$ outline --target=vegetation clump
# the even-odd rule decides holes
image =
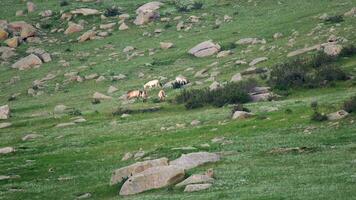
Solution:
[[[174,0],[173,4],[174,4],[178,12],[189,12],[193,10],[197,10],[202,9],[203,5],[204,4],[200,1],[190,0]]]
[[[349,113],[351,113],[356,112],[356,96],[354,96],[348,100],[345,101],[343,107],[343,109]]]
[[[319,112],[318,106],[318,102],[314,101],[311,103],[311,107],[313,111],[313,113],[311,117],[311,120],[314,121],[320,122],[325,121],[327,120],[327,116],[324,114]]]

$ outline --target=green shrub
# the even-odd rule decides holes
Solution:
[[[355,96],[350,99],[344,102],[343,109],[348,112],[350,113],[355,112],[356,112],[356,96]]]
[[[352,56],[356,54],[356,46],[352,44],[344,47],[343,48],[341,52],[340,55],[342,57]]]
[[[319,112],[318,107],[318,103],[317,101],[313,101],[310,106],[311,106],[311,107],[313,111],[313,115],[312,113],[311,120],[313,121],[322,122],[320,121],[325,121],[327,120],[327,116],[326,115]]]
[[[211,105],[217,107],[221,107],[228,104],[232,104],[245,103],[251,101],[250,96],[248,93],[257,85],[256,81],[252,80],[242,82],[238,83],[229,83],[224,87],[211,91],[208,89],[202,89],[184,90],[175,98],[175,102],[179,104],[185,104],[186,109],[192,109],[202,107],[206,105]]]
[[[348,78],[347,74],[340,68],[332,64],[337,58],[321,53],[314,56],[298,58],[292,61],[280,64],[273,67],[271,71],[269,80],[268,81],[269,85],[275,89],[282,90],[287,90],[291,88],[303,87],[310,88],[322,87],[327,85],[334,81],[341,80],[347,80]]]
[[[331,16],[327,17],[324,21],[328,23],[340,23],[344,21],[344,19],[342,15],[334,15],[336,16]]]
[[[61,7],[68,6],[69,4],[70,3],[66,0],[61,0],[59,4],[60,4]]]
[[[221,45],[221,49],[222,51],[235,49],[237,46],[235,42],[227,42],[229,43],[224,43]]]
[[[202,9],[203,5],[204,4],[200,1],[190,0],[174,0],[174,4],[178,12],[188,12],[194,10]]]
[[[112,7],[106,8],[104,15],[107,17],[112,17],[117,16],[121,14],[122,14],[118,8],[114,6]]]

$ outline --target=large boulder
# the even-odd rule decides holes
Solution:
[[[207,163],[216,162],[220,160],[220,156],[214,153],[204,152],[197,152],[195,153],[184,154],[179,158],[175,160],[171,161],[170,161],[169,165],[172,165],[180,167],[184,169],[188,170]]]
[[[10,109],[8,105],[3,105],[5,106],[0,106],[0,120],[3,119],[8,119],[10,116]]]
[[[82,31],[84,28],[82,25],[74,23],[70,23],[69,22],[68,27],[65,31],[64,34],[69,35],[67,34],[71,34]]]
[[[2,60],[6,60],[16,55],[16,53],[15,53],[13,48],[3,46],[1,47],[0,48],[0,52],[1,58]]]
[[[41,65],[42,64],[42,60],[37,56],[33,54],[30,54],[30,55],[19,60],[11,66],[13,67],[11,68],[15,68],[20,70],[24,70],[37,67]]]
[[[241,73],[236,73],[238,74],[233,75],[231,79],[231,82],[237,82],[242,81],[242,77]]]
[[[23,21],[17,21],[9,24],[8,25],[9,30],[13,32],[17,32],[21,34],[20,35],[21,39],[25,39],[29,37],[32,37],[36,35],[36,29],[31,25]]]
[[[160,158],[160,159],[144,161],[145,162],[138,162],[129,166],[118,169],[114,171],[111,178],[110,185],[113,185],[118,183],[122,181],[126,178],[130,177],[143,171],[150,168],[160,166],[167,166],[168,164],[168,159],[166,158]]]
[[[26,53],[33,54],[34,54],[39,57],[42,61],[46,63],[52,61],[51,55],[44,50],[40,48],[36,48],[30,47],[26,52]]]
[[[214,44],[211,40],[200,43],[191,49],[189,50],[189,54],[191,54],[197,57],[205,57],[213,55],[219,52],[221,48],[220,45],[216,44]]]
[[[154,1],[156,2],[150,2],[143,5],[136,10],[137,16],[135,20],[134,19],[134,24],[138,25],[142,25],[146,24],[150,22],[154,19],[159,17],[159,13],[157,11],[163,3]]]
[[[131,195],[154,189],[158,189],[172,185],[184,179],[185,173],[184,169],[176,166],[159,166],[157,167],[153,167],[133,176],[126,181],[122,187],[120,191],[120,195]]]

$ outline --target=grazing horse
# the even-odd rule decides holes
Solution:
[[[147,92],[144,90],[145,91],[137,90],[132,90],[134,91],[129,91],[127,94],[127,99],[130,100],[136,98],[136,99],[143,98],[141,99],[146,100],[148,96]]]
[[[144,86],[144,88],[145,90],[156,87],[162,87],[162,84],[158,81],[160,80],[154,80],[147,82]]]
[[[165,101],[166,96],[166,92],[165,94],[164,90],[160,90],[158,94],[159,100],[162,101],[160,102]]]

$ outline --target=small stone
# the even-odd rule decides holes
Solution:
[[[126,152],[121,160],[122,161],[126,161],[132,158],[133,158],[134,155],[130,152],[127,152],[127,154]]]
[[[25,136],[22,138],[22,142],[23,141],[33,140],[37,138],[42,137],[42,135],[34,134],[29,134]]]
[[[194,192],[208,189],[213,185],[209,183],[205,183],[207,184],[195,184],[187,185],[184,190],[184,192]]]
[[[0,148],[0,155],[8,154],[11,153],[15,152],[15,149],[12,147],[3,147],[5,148]]]

